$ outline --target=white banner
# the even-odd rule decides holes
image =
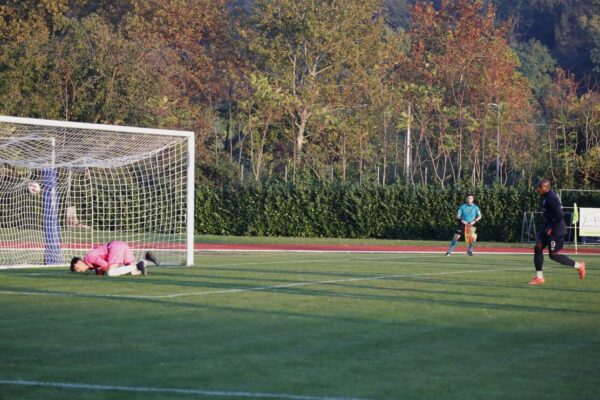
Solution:
[[[579,225],[579,232],[580,236],[600,236],[600,208],[580,208]]]

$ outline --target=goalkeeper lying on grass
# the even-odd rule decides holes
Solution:
[[[88,252],[84,258],[75,257],[71,260],[70,267],[70,271],[80,273],[92,270],[98,275],[118,276],[127,274],[136,275],[147,275],[146,266],[148,260],[158,266],[159,265],[157,260],[151,252],[146,252],[144,259],[137,262],[132,251],[127,243],[120,241],[113,241],[99,246]]]

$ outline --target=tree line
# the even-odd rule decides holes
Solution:
[[[450,185],[530,184],[544,174],[563,187],[600,187],[600,91],[592,82],[559,67],[540,41],[514,41],[519,26],[512,18],[500,18],[494,3],[481,0],[444,0],[435,4],[418,1],[407,10],[405,29],[390,23],[390,0],[266,0],[244,1],[210,0],[122,0],[110,3],[93,0],[0,0],[0,113],[6,115],[195,130],[197,134],[198,181],[203,185],[223,185],[277,180],[390,184],[394,183]],[[598,21],[591,15],[586,25],[592,29]]]

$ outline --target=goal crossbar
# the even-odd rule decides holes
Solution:
[[[102,124],[85,123],[66,121],[17,117],[0,115],[0,122],[24,125],[41,126],[92,130],[142,134],[175,136],[194,137],[194,131],[188,131],[172,130],[148,128]]]

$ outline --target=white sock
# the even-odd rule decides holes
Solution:
[[[574,267],[575,269],[579,269],[580,267],[580,263],[576,261]]]
[[[536,277],[542,279],[543,279],[543,271],[536,271]]]
[[[108,277],[109,276],[119,276],[129,274],[136,275],[140,274],[134,272],[136,271],[141,273],[137,268],[135,264],[130,265],[110,268],[107,272]]]

